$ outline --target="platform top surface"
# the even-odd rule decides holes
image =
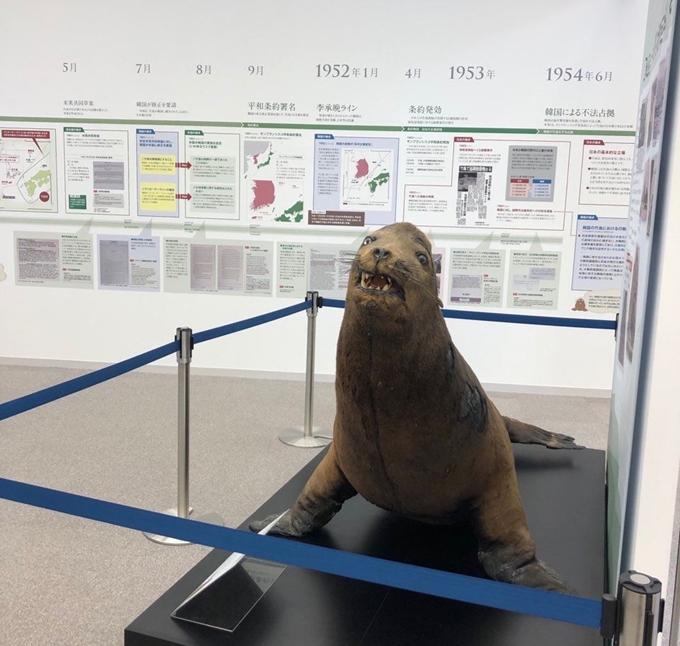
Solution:
[[[553,646],[600,646],[601,639],[595,630],[386,587],[288,566],[232,634],[171,619],[170,614],[229,554],[215,549],[125,629],[125,646],[210,646],[218,644],[256,646],[260,644],[294,645],[355,646],[442,644],[473,646],[526,646],[549,644]],[[586,449],[579,451],[551,451],[541,446],[513,446],[521,494],[539,558],[557,571],[583,596],[600,598],[604,579],[604,452]],[[325,528],[302,541],[396,561],[477,576],[485,576],[476,558],[476,542],[465,526],[453,527],[427,525],[399,517],[373,506],[358,496],[350,500]],[[256,519],[284,510],[292,505],[323,453],[306,466],[251,516]],[[211,599],[218,613],[220,599]]]

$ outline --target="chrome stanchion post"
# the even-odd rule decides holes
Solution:
[[[192,357],[193,341],[191,328],[178,328],[175,339],[180,341],[180,347],[177,353],[178,371],[178,498],[177,515],[182,518],[187,518],[190,512],[189,505],[189,421],[190,399],[190,365]]]
[[[620,574],[616,598],[606,594],[603,600],[603,613],[601,635],[607,639],[613,639],[613,646],[655,646],[659,632],[661,632],[663,625],[664,601],[661,596],[662,584],[658,579],[633,570],[629,570]]]
[[[191,327],[177,328],[175,339],[179,344],[179,348],[176,354],[178,366],[178,472],[177,507],[169,510],[165,513],[187,519],[193,512],[189,505],[189,455],[190,449],[189,438],[190,416],[190,366],[194,344]],[[187,545],[191,542],[178,539],[145,532],[144,534],[149,540],[166,545]],[[217,514],[213,512],[193,518],[199,521],[219,525],[224,525],[223,519]]]
[[[307,311],[307,345],[306,370],[304,426],[291,427],[283,429],[279,435],[279,439],[285,444],[301,448],[317,448],[325,446],[332,441],[332,431],[328,429],[322,429],[313,426],[313,401],[314,379],[316,321],[319,305],[319,296],[317,291],[307,291],[306,301],[311,301],[312,305]]]

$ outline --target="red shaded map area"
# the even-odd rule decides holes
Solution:
[[[254,197],[250,207],[254,210],[273,204],[275,200],[275,186],[273,181],[267,180],[254,180],[252,189]]]
[[[369,172],[369,166],[367,160],[362,158],[357,161],[356,166],[356,171],[355,178],[359,178],[367,176]]]

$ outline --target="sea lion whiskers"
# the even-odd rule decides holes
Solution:
[[[404,290],[400,281],[394,276],[394,272],[391,267],[386,269],[386,274],[379,265],[379,261],[375,263],[375,267],[368,269],[363,267],[357,256],[355,258],[351,268],[355,271],[354,286],[365,292],[377,292],[404,300],[405,298]]]
[[[421,266],[401,259],[394,261],[387,270],[392,276],[380,271],[377,263],[374,269],[370,270],[363,267],[358,255],[352,259],[350,271],[355,270],[357,275],[356,284],[365,289],[373,286],[366,284],[368,276],[379,276],[385,278],[379,282],[378,290],[393,293],[398,293],[404,299],[403,287],[409,282],[415,284],[436,301],[439,306],[443,306],[435,290],[424,280],[418,278],[415,271]],[[386,281],[390,285],[385,285]]]
[[[355,256],[343,255],[342,256],[334,259],[337,264],[344,265],[349,272],[355,260]]]
[[[344,256],[339,258],[335,258],[334,260],[337,265],[341,266],[340,271],[341,275],[345,276],[350,273],[352,269],[355,265],[355,257],[350,257]]]
[[[436,292],[436,289],[433,290],[431,286],[427,281],[417,278],[413,269],[418,267],[417,263],[412,263],[402,259],[400,259],[395,262],[393,269],[405,283],[407,281],[414,283],[429,295],[433,297],[441,307],[442,305]]]

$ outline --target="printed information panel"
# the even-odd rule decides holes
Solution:
[[[343,298],[348,259],[369,231],[404,220],[423,228],[438,248],[438,284],[445,306],[591,317],[611,316],[618,308],[623,274],[617,266],[633,176],[656,177],[654,160],[632,162],[635,151],[659,141],[659,107],[653,89],[636,115],[646,7],[604,0],[595,6],[577,5],[567,14],[523,0],[509,8],[488,0],[448,7],[426,0],[417,15],[401,6],[386,12],[378,5],[349,0],[334,18],[334,31],[353,38],[329,41],[317,6],[308,0],[265,1],[258,9],[279,29],[268,30],[265,46],[255,48],[248,28],[233,28],[226,56],[220,24],[249,25],[252,19],[246,7],[210,7],[212,19],[186,35],[185,47],[167,50],[158,61],[130,37],[124,58],[111,59],[105,43],[130,31],[127,14],[159,31],[174,28],[173,18],[186,8],[171,0],[161,15],[145,5],[124,0],[115,14],[97,23],[97,39],[72,24],[91,24],[94,15],[81,0],[47,11],[31,33],[48,60],[38,68],[15,53],[24,47],[19,31],[8,29],[0,45],[0,66],[8,91],[0,115],[0,220],[38,218],[57,235],[89,222],[98,241],[93,253],[99,273],[95,288],[298,297],[308,289]],[[641,188],[641,219],[652,209],[648,180]],[[450,24],[476,24],[483,13],[484,30],[462,29],[450,37]],[[134,237],[150,239],[150,223],[165,242],[144,247]],[[127,245],[134,276],[114,261]],[[53,61],[65,32],[71,33],[68,55]],[[424,43],[437,43],[437,56],[422,57]],[[40,102],[24,87],[26,77],[40,90]],[[106,84],[97,83],[95,70],[106,69]],[[418,16],[429,16],[425,40]],[[597,246],[602,242],[618,247],[614,252]]]

